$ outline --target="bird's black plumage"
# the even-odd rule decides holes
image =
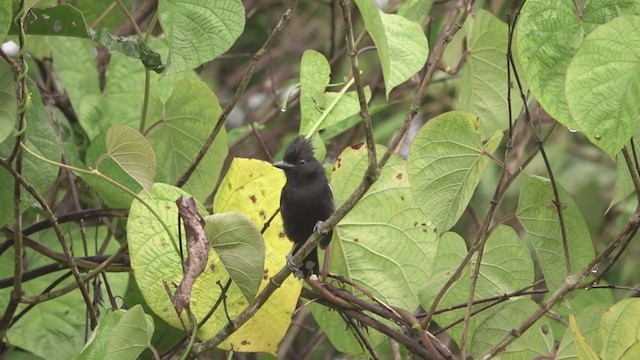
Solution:
[[[302,137],[298,137],[293,140],[284,153],[283,161],[274,163],[275,166],[285,171],[286,183],[281,192],[280,205],[280,210],[283,221],[285,233],[294,244],[287,263],[292,267],[290,259],[311,235],[314,231],[318,231],[323,221],[327,219],[334,211],[334,205],[332,191],[322,165],[315,159],[310,141]],[[297,277],[308,277],[312,273],[319,274],[319,266],[317,249],[314,249],[305,259],[301,269],[292,269]],[[325,248],[331,240],[331,233],[327,233],[320,243],[321,248]]]

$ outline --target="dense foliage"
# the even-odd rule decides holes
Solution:
[[[167,358],[234,355],[240,358],[322,358],[343,353],[353,357],[375,358],[628,359],[640,358],[640,312],[637,231],[640,226],[640,133],[640,0],[394,0],[260,1],[222,0],[96,1],[2,0],[0,7],[0,220],[0,358],[93,359]],[[334,233],[331,246],[325,250],[331,276],[319,280],[296,280],[284,263],[290,249],[277,208],[285,175],[271,164],[297,134],[311,139],[331,181],[337,210],[323,225]],[[299,263],[322,236],[313,234],[294,259]]]

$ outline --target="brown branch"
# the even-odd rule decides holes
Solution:
[[[635,235],[640,227],[640,207],[638,207],[625,226],[617,238],[610,242],[605,250],[577,273],[567,276],[564,282],[544,303],[540,304],[539,309],[532,314],[519,326],[512,330],[488,351],[483,355],[482,359],[485,360],[491,359],[524,333],[550,309],[572,290],[586,287],[579,282],[591,274],[591,270],[603,261],[607,257],[622,243],[628,243]]]
[[[377,159],[371,119],[371,115],[369,111],[363,83],[360,74],[357,56],[358,53],[355,47],[355,43],[352,20],[351,19],[351,5],[349,0],[341,0],[340,3],[342,8],[345,25],[347,52],[348,57],[350,61],[352,74],[356,87],[360,109],[360,115],[362,119],[364,128],[367,147],[368,159],[368,170],[366,175],[374,181],[379,177],[379,169],[377,166]]]
[[[428,352],[417,340],[401,332],[396,331],[384,324],[365,314],[358,310],[344,309],[337,305],[320,296],[316,293],[303,287],[301,295],[306,298],[341,312],[345,315],[358,321],[386,335],[404,345],[408,350],[424,359],[434,359],[433,355]]]
[[[80,281],[76,281],[60,289],[42,294],[38,296],[33,296],[23,295],[20,301],[23,303],[37,303],[50,300],[66,294],[80,287],[80,289],[85,288],[85,283],[97,276],[124,253],[128,248],[126,242],[112,255],[84,276],[80,276]],[[75,261],[75,258],[71,259]]]
[[[63,263],[54,263],[46,265],[27,271],[22,274],[22,281],[23,283],[58,271],[68,269],[67,265]],[[97,255],[93,256],[89,256],[76,258],[79,265],[83,264],[86,266],[79,266],[83,271],[94,269],[99,266],[102,261],[105,261],[110,257],[106,255]],[[116,259],[117,263],[116,264],[112,264],[105,268],[105,272],[130,272],[129,258],[125,255],[121,255],[120,258]],[[0,289],[11,287],[14,283],[14,277],[9,277],[11,278],[0,279]]]
[[[218,134],[224,125],[228,116],[234,108],[245,90],[254,73],[256,66],[261,60],[272,44],[278,37],[291,17],[298,3],[298,0],[294,0],[291,5],[283,15],[278,23],[260,49],[253,55],[252,60],[243,78],[234,95],[223,111],[209,136],[200,150],[186,171],[181,176],[176,183],[177,188],[184,186],[198,166],[210,148]]]
[[[461,11],[457,6],[449,17],[443,33],[439,39],[427,63],[427,70],[419,88],[414,97],[411,107],[397,136],[378,163],[378,168],[382,169],[393,153],[409,126],[414,116],[418,113],[420,104],[427,87],[430,82],[445,48],[455,34],[461,27],[461,23],[456,22],[459,12],[462,12],[461,22],[465,20],[470,10],[470,4]],[[291,270],[285,266],[276,274],[270,280],[253,302],[239,314],[223,329],[207,341],[194,345],[191,355],[196,356],[205,351],[215,348],[238,328],[251,318],[266,302],[271,295],[284,281],[291,274]],[[373,179],[366,176],[345,202],[331,217],[324,222],[324,230],[329,232],[349,212],[364,195],[373,183]],[[296,254],[293,260],[294,264],[301,264],[303,259],[318,245],[321,236],[313,233]]]

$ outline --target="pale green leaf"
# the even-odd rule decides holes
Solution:
[[[433,0],[406,0],[398,9],[397,14],[417,23],[421,24],[424,19],[428,14],[433,4]]]
[[[585,37],[596,27],[624,14],[640,14],[640,0],[602,0],[585,2],[583,8],[584,18],[582,22],[577,15],[573,0],[527,0],[521,11],[516,34],[517,56],[523,71],[523,76],[532,93],[550,115],[569,128],[580,130],[579,125],[570,114],[565,95],[565,79],[569,64]]]
[[[477,299],[486,298],[516,291],[531,284],[534,278],[534,266],[529,251],[513,229],[504,225],[496,228],[486,242],[474,296]],[[428,308],[439,291],[457,268],[467,252],[464,240],[454,233],[444,233],[438,244],[438,250],[433,272],[421,292],[421,303]],[[465,268],[462,276],[449,290],[440,304],[441,308],[467,302],[470,289],[470,275],[477,262],[477,255],[472,260]],[[435,317],[436,321],[444,326],[464,316],[465,308],[449,311]],[[471,338],[479,325],[488,314],[475,315],[468,330]],[[448,334],[459,341],[461,336],[462,325],[458,324],[449,330]],[[481,308],[481,304],[473,308]]]
[[[240,289],[247,300],[252,301],[257,293],[263,274],[265,251],[265,246],[261,235],[253,222],[241,213],[236,212],[212,214],[205,218],[205,234],[234,282]]]
[[[631,298],[622,300],[610,308],[603,314],[599,323],[600,333],[603,340],[603,345],[600,355],[603,360],[615,359],[626,360],[638,359],[640,356],[640,299],[636,298]]]
[[[144,189],[141,183],[135,179],[121,166],[112,158],[106,155],[108,151],[106,141],[106,131],[94,138],[87,149],[85,156],[85,166],[89,168],[97,168],[99,172],[122,185],[134,193],[137,193]],[[116,208],[128,208],[133,200],[131,195],[99,177],[90,174],[78,173],[81,178],[96,191],[108,206]]]
[[[640,38],[640,16],[622,16],[597,28],[586,37],[568,67],[565,92],[570,111],[579,128],[591,141],[613,158],[631,138],[640,118]]]
[[[575,316],[571,315],[570,314],[569,319],[570,329],[574,339],[575,346],[577,351],[578,359],[583,360],[599,360],[598,356],[593,349],[589,344],[581,332],[576,323]]]
[[[404,308],[416,308],[419,303],[418,293],[430,273],[431,268],[426,264],[432,264],[435,258],[436,234],[413,201],[407,177],[405,161],[394,155],[383,170],[381,176],[355,207],[336,227],[331,245],[331,272],[337,273],[362,285],[387,304]],[[352,190],[352,186],[359,182],[367,163],[367,151],[365,146],[357,149],[347,148],[338,158],[331,178],[336,194],[336,203],[340,204]],[[338,326],[339,318],[321,313],[318,309],[312,310],[316,319],[334,345],[352,354],[358,352],[358,348],[350,337],[330,331]],[[372,343],[377,344],[382,338],[374,338]]]
[[[12,130],[15,128],[17,116],[17,106],[15,88],[15,84],[13,74],[9,66],[6,62],[2,61],[0,64],[0,144],[10,135]]]
[[[454,225],[463,213],[485,170],[492,160],[483,152],[494,153],[501,138],[501,133],[496,133],[485,145],[481,140],[478,119],[471,114],[462,112],[448,112],[429,120],[418,133],[411,147],[411,152],[408,158],[408,168],[412,192],[417,204],[423,212],[435,225],[438,233],[446,232]]]
[[[480,323],[471,339],[471,355],[475,358],[481,358],[484,353],[490,349],[504,337],[510,334],[512,330],[524,321],[540,307],[530,299],[519,299],[498,308],[492,308],[492,313]],[[544,318],[539,320],[529,329],[509,345],[500,354],[500,359],[532,359],[549,356],[554,347],[553,335],[549,328],[548,321]]]
[[[81,352],[86,340],[85,327],[87,323],[85,302],[77,288],[66,295],[40,303],[28,312],[10,328],[5,339],[8,344],[24,350],[48,360],[69,360]],[[22,283],[23,291],[27,294],[40,294],[64,273],[55,272]],[[66,242],[75,250],[75,256],[83,256],[83,243],[80,229],[77,224],[62,224]],[[124,297],[129,279],[128,273],[116,273],[108,272],[106,274],[112,294],[117,297]],[[42,246],[59,253],[63,252],[58,239],[53,230],[48,229],[31,235]],[[87,237],[89,255],[95,254],[94,243],[100,244],[107,236],[108,229],[103,226],[97,228],[85,225],[85,233]],[[35,270],[54,263],[52,260],[28,248],[25,257],[25,271]],[[0,279],[12,278],[14,273],[14,251],[11,247],[0,256]],[[11,288],[0,289],[0,308],[5,308],[10,297]],[[112,239],[105,250],[104,255],[112,255],[121,245]],[[96,306],[100,313],[105,314],[111,309],[108,301]],[[75,283],[74,279],[70,276],[57,286],[62,287]],[[103,282],[99,289],[102,293],[107,294]],[[19,305],[18,312],[23,311],[28,304]],[[93,296],[95,288],[89,285],[89,293]]]
[[[159,19],[170,45],[170,50],[166,70],[167,74],[193,69],[202,64],[213,59],[227,51],[243,31],[245,24],[245,16],[243,4],[240,0],[160,0],[158,6]]]
[[[150,114],[150,122],[146,130],[146,136],[153,147],[157,158],[162,160],[158,165],[157,182],[175,183],[191,164],[196,155],[204,145],[215,125],[221,112],[217,98],[211,89],[202,81],[198,79],[185,78],[178,81],[170,96],[166,101],[161,112]],[[222,128],[215,140],[194,172],[182,188],[203,203],[212,192],[218,181],[228,151],[226,135],[226,130]]]
[[[385,83],[385,90],[387,99],[392,89],[403,83],[419,71],[427,60],[428,52],[428,42],[420,25],[401,16],[393,14],[385,14],[377,8],[374,2],[367,0],[356,0],[355,2],[363,18],[367,30],[376,46]]]
[[[508,128],[509,120],[509,110],[507,98],[507,65],[506,61],[507,39],[507,25],[488,11],[480,9],[465,22],[465,28],[468,54],[462,70],[460,89],[459,108],[479,116],[481,120],[480,129],[483,139],[489,138],[496,130],[503,131]],[[516,119],[522,107],[522,102],[516,86],[512,91],[511,101],[512,119]]]
[[[111,53],[105,74],[106,83],[101,91],[98,74],[96,70],[95,44],[88,40],[65,37],[47,37],[46,43],[51,49],[54,61],[54,70],[56,75],[62,82],[83,129],[91,140],[114,125],[124,124],[139,129],[141,120],[140,116],[144,98],[145,70],[138,60],[130,58],[118,52]],[[155,73],[150,73],[150,103],[146,122],[147,127],[160,120],[162,104],[170,96],[178,81],[184,78],[197,78],[194,72],[183,72],[179,74],[161,77]],[[165,42],[151,38],[148,44],[165,59],[168,51]]]
[[[535,176],[524,176],[516,215],[526,230],[533,245],[548,288],[553,291],[564,282],[567,273],[561,229],[551,183],[548,179]],[[579,210],[570,195],[558,185],[558,194],[561,202],[561,206],[568,245],[568,249],[572,271],[577,271],[593,259],[594,253],[589,230]]]
[[[126,125],[116,125],[107,131],[105,138],[107,154],[130,176],[138,182],[144,189],[149,190],[154,180],[156,173],[156,160],[154,152],[146,138],[136,130]]]
[[[577,330],[579,330],[588,345],[598,354],[602,346],[602,340],[600,336],[600,330],[598,324],[602,314],[613,304],[613,300],[610,302],[597,303],[586,306],[579,307],[574,305],[576,299],[580,297],[587,298],[593,297],[593,292],[580,292],[578,296],[571,299],[573,307],[570,311],[571,316],[575,316]],[[566,331],[564,336],[561,341],[558,348],[557,358],[565,360],[581,360],[577,352],[573,331]]]
[[[0,39],[4,40],[8,32],[12,22],[12,11],[11,0],[2,0],[2,3],[0,7]]]
[[[92,334],[85,347],[76,360],[93,359],[118,360],[125,359],[137,359],[140,354],[151,344],[151,340],[154,330],[154,325],[153,320],[150,315],[145,314],[141,305],[137,304],[128,310],[118,310],[106,313]]]
[[[48,113],[42,102],[39,90],[29,79],[27,85],[27,91],[31,97],[31,105],[26,109],[25,117],[28,121],[26,128],[25,145],[32,151],[41,156],[58,162],[61,157],[61,149],[57,137],[56,132],[52,126],[53,115]],[[56,180],[60,169],[54,165],[48,164],[25,153],[22,163],[22,175],[31,186],[41,194],[46,194]],[[14,178],[4,168],[0,168],[0,203],[5,205],[0,212],[0,226],[4,226],[14,219],[14,207],[7,204],[13,204],[14,188]],[[13,151],[16,137],[11,135],[0,145],[0,157],[8,157]],[[25,191],[22,192],[20,208],[24,209],[35,203],[35,199]],[[15,135],[15,128],[11,134]]]
[[[339,124],[360,111],[360,106],[356,91],[346,92],[347,84],[338,92],[325,92],[330,80],[330,67],[328,62],[321,53],[313,50],[306,50],[301,60],[300,79],[300,95],[301,117],[300,134],[306,136],[313,130],[314,133],[320,130]],[[372,94],[369,87],[365,87],[365,96],[368,102]]]
[[[139,196],[155,210],[164,224],[168,226],[170,233],[165,230],[158,218],[145,206],[136,199],[132,203],[127,224],[127,240],[129,248],[131,266],[137,283],[145,300],[153,312],[169,324],[178,328],[182,327],[164,287],[163,280],[170,284],[179,284],[183,276],[183,271],[178,243],[178,229],[177,222],[178,212],[175,200],[181,196],[190,196],[182,190],[166,184],[157,183],[152,186],[150,193],[142,192]],[[224,284],[229,278],[229,274],[213,249],[211,249],[205,271],[197,277],[192,289],[190,301],[190,308],[196,319],[202,319],[221,295],[221,288],[214,284],[218,281]],[[230,316],[234,316],[247,306],[248,302],[238,287],[233,283],[226,294],[227,300],[227,308]],[[199,330],[200,334],[209,333],[213,334],[228,324],[224,312],[216,312]],[[206,214],[204,207],[196,201],[200,214]],[[185,312],[182,312],[183,322],[188,323]],[[182,248],[186,250],[186,240],[182,239],[183,244]]]

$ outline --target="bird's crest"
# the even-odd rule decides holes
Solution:
[[[303,159],[307,161],[315,160],[313,153],[313,146],[310,140],[305,138],[300,135],[293,140],[287,148],[284,154],[283,158],[285,162],[292,163],[296,163],[298,160]]]

